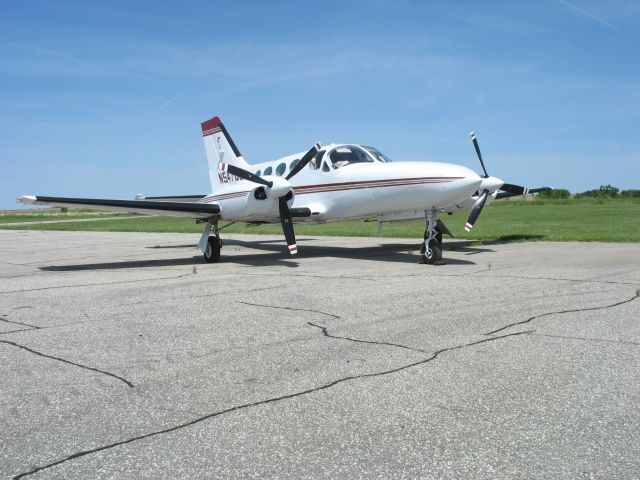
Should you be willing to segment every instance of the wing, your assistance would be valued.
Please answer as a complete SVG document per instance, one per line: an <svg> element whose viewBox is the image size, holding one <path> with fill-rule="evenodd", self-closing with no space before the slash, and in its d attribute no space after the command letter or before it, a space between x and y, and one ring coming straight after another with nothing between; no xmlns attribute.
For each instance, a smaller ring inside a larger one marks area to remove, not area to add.
<svg viewBox="0 0 640 480"><path fill-rule="evenodd" d="M193 195L188 195L166 196L153 196L137 195L135 199L138 200L167 201L178 202L197 202L207 196L203 194L195 194Z"/></svg>
<svg viewBox="0 0 640 480"><path fill-rule="evenodd" d="M220 214L220 206L216 204L178 201L132 200L95 199L36 196L23 196L18 199L18 203L29 205L52 205L61 207L80 208L88 208L94 210L121 211L148 214L154 214L194 218L208 218Z"/></svg>

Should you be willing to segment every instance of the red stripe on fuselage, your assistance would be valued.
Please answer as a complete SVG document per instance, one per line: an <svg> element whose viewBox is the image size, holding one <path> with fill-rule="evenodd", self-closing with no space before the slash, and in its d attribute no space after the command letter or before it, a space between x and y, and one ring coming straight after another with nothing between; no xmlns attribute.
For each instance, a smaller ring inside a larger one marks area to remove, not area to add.
<svg viewBox="0 0 640 480"><path fill-rule="evenodd" d="M388 187L438 183L447 183L464 177L420 177L418 178L411 178L387 180L370 181L348 182L329 184L308 185L300 187L294 187L294 192L298 195L357 189L380 188Z"/></svg>

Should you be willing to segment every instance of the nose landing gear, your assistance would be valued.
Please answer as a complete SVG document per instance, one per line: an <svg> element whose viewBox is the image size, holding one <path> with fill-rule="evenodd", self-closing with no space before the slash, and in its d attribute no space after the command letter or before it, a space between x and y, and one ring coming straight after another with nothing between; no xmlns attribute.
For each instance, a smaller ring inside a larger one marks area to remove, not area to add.
<svg viewBox="0 0 640 480"><path fill-rule="evenodd" d="M439 212L433 209L426 212L426 227L424 235L424 242L421 244L420 249L421 256L420 257L419 263L440 265L444 264L442 257L442 233L438 226Z"/></svg>

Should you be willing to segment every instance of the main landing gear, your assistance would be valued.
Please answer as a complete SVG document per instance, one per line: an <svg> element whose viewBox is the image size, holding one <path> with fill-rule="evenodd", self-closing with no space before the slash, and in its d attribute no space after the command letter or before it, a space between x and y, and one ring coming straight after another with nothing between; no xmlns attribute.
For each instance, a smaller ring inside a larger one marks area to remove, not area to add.
<svg viewBox="0 0 640 480"><path fill-rule="evenodd" d="M424 235L424 241L420 247L420 251L421 255L419 263L440 265L444 264L442 257L442 237L443 233L438 226L439 212L432 210L426 211L426 227Z"/></svg>
<svg viewBox="0 0 640 480"><path fill-rule="evenodd" d="M222 245L222 241L218 235L208 237L207 244L203 253L206 263L217 263L220 258L220 254Z"/></svg>
<svg viewBox="0 0 640 480"><path fill-rule="evenodd" d="M210 219L205 227L198 245L199 249L203 252L204 258L207 263L216 263L219 261L222 244L219 233L217 221L214 225ZM210 235L213 226L214 235Z"/></svg>

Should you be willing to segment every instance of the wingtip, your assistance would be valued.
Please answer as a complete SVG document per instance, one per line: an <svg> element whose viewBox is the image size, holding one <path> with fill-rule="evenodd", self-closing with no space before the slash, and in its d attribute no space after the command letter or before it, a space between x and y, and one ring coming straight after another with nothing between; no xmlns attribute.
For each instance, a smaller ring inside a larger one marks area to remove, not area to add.
<svg viewBox="0 0 640 480"><path fill-rule="evenodd" d="M291 255L294 255L298 253L297 249L297 245L295 244L291 245L289 245L288 248Z"/></svg>
<svg viewBox="0 0 640 480"><path fill-rule="evenodd" d="M465 229L468 233L469 232L471 231L473 227L474 226L469 223L466 223L465 225Z"/></svg>
<svg viewBox="0 0 640 480"><path fill-rule="evenodd" d="M21 204L28 205L33 204L37 201L37 197L35 196L21 196L16 199L16 203Z"/></svg>

